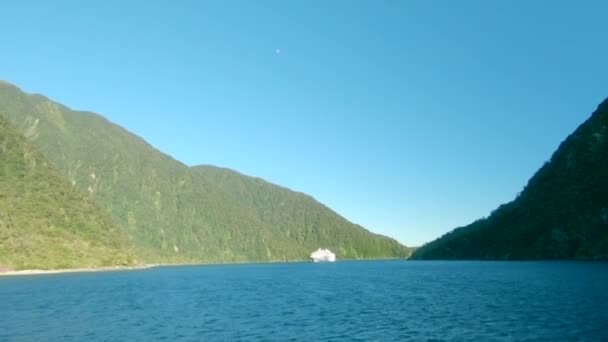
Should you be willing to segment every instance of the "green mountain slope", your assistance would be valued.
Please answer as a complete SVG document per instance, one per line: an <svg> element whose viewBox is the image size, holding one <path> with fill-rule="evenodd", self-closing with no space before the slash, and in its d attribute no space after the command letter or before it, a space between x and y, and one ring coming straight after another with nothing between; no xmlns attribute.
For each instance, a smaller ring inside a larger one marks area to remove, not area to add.
<svg viewBox="0 0 608 342"><path fill-rule="evenodd" d="M515 200L496 209L489 217L453 231L417 250L412 257L418 259L533 259L608 258L608 98L597 109L592 116L562 143L550 159L529 181L526 187Z"/></svg>
<svg viewBox="0 0 608 342"><path fill-rule="evenodd" d="M125 265L133 263L133 259L124 247L125 242L120 229L91 202L69 183L8 121L0 116L0 268L15 269L44 269Z"/></svg>
<svg viewBox="0 0 608 342"><path fill-rule="evenodd" d="M264 223L277 229L276 234L294 240L307 251L313 250L320 246L327 247L335 251L342 257L352 258L409 257L409 250L399 244L395 240L379 235L373 235L362 227L352 224L306 194L296 192L267 182L259 178L248 177L232 170L210 166L198 166L193 168L196 172L234 198L241 206L253 209L257 217Z"/></svg>
<svg viewBox="0 0 608 342"><path fill-rule="evenodd" d="M84 191L122 226L141 259L151 262L226 262L306 259L311 246L283 232L287 222L265 220L259 213L259 208L238 200L233 193L219 186L214 180L158 151L137 136L93 113L73 111L42 96L26 94L10 84L0 82L0 114L6 117L24 133L76 186ZM335 213L328 211L326 216L341 224L335 228L324 224L324 228L335 232L332 245L349 246L342 258L367 257L396 257L404 255L402 246L392 241L391 248L371 253L369 246L387 239L364 231L358 234L357 240L350 240L352 236L341 233L350 229L360 231L360 227L347 223ZM292 223L295 218L286 218Z"/></svg>

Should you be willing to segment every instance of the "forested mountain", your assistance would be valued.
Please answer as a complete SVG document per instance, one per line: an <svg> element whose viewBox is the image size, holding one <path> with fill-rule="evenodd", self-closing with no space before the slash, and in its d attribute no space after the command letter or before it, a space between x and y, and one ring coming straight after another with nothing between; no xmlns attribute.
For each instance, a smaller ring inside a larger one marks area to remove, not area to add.
<svg viewBox="0 0 608 342"><path fill-rule="evenodd" d="M119 227L77 189L61 176L52 163L46 160L7 120L0 116L0 268L17 270L31 268L47 269L81 267L90 267L133 264L134 260L126 247L125 237Z"/></svg>
<svg viewBox="0 0 608 342"><path fill-rule="evenodd" d="M395 240L379 235L370 236L370 232L358 225L354 225L308 195L290 190L270 183L258 178L249 177L232 170L207 165L193 167L194 171L200 175L207 181L217 186L244 207L252 209L258 219L269 226L279 228L277 233L294 240L307 251L315 249L319 246L329 247L340 255L357 258L404 256L409 255L409 250L398 244Z"/></svg>
<svg viewBox="0 0 608 342"><path fill-rule="evenodd" d="M581 126L562 143L550 159L529 181L526 187L515 200L499 207L488 217L477 221L467 226L459 228L420 248L413 255L414 259L569 259L573 258L608 259L608 98L597 109Z"/></svg>
<svg viewBox="0 0 608 342"><path fill-rule="evenodd" d="M122 228L140 259L150 262L219 262L293 260L306 259L312 248L322 247L315 243L326 243L328 247L338 248L338 258L403 257L409 255L409 250L393 240L373 234L353 224L306 196L301 196L282 188L271 188L293 195L292 215L279 215L272 202L259 201L254 204L238 197L232 188L198 169L193 169L160 152L138 137L94 113L73 111L42 96L26 94L14 86L4 82L0 86L0 115L7 118L56 165L65 177L108 213ZM262 213L271 211L277 214L272 220ZM261 200L263 195L256 195Z"/></svg>

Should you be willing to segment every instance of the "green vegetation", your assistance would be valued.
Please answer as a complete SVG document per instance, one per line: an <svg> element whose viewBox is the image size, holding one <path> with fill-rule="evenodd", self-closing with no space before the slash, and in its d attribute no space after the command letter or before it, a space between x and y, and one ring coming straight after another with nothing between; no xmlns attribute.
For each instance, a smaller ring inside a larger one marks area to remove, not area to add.
<svg viewBox="0 0 608 342"><path fill-rule="evenodd" d="M124 239L120 229L89 200L82 195L79 190L73 188L43 156L5 119L0 116L0 268L17 270L30 268L46 269L124 265L131 265L134 261L124 246Z"/></svg>
<svg viewBox="0 0 608 342"><path fill-rule="evenodd" d="M335 249L339 258L371 258L406 257L410 251L392 239L373 234L349 222L309 197L231 172L206 168L190 168L153 148L142 139L92 113L73 111L42 96L26 94L10 84L0 82L0 115L7 118L51 161L57 166L63 175L118 223L139 259L149 262L225 262L305 260L313 248L324 247ZM285 208L278 205L285 202Z"/></svg>
<svg viewBox="0 0 608 342"><path fill-rule="evenodd" d="M412 257L417 259L608 259L608 98L598 108L586 122L564 141L550 159L529 181L526 187L515 200L496 209L490 216L464 227L458 228L438 239L416 250Z"/></svg>
<svg viewBox="0 0 608 342"><path fill-rule="evenodd" d="M301 253L308 254L320 246L327 247L336 252L342 258L372 258L407 257L410 253L408 249L402 246L392 239L378 235L373 235L362 227L352 224L309 196L267 182L262 179L245 176L232 170L209 166L197 166L192 169L203 176L205 180L217 186L235 200L241 207L250 208L258 220L270 227L274 227L274 235L297 241L298 249L303 249Z"/></svg>

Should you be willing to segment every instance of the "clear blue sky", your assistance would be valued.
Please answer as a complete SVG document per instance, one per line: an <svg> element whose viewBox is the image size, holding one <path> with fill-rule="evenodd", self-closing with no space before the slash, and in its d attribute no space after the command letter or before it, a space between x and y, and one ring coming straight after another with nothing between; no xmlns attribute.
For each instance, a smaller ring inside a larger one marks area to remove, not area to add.
<svg viewBox="0 0 608 342"><path fill-rule="evenodd" d="M425 1L329 1L325 0L303 1L12 1L3 3L0 12L0 77L28 91L44 94L75 109L93 110L146 139L158 149L189 165L210 164L232 168L310 194L350 220L414 246L486 215L501 203L512 200L563 139L584 121L608 93L607 1Z"/></svg>

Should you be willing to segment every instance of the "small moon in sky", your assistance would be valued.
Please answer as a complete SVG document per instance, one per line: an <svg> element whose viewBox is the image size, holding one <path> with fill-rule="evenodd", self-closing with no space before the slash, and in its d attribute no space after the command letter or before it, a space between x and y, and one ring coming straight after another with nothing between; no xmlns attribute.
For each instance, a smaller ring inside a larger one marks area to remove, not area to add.
<svg viewBox="0 0 608 342"><path fill-rule="evenodd" d="M276 54L280 54L281 53L281 49L277 48L275 51Z"/></svg>

